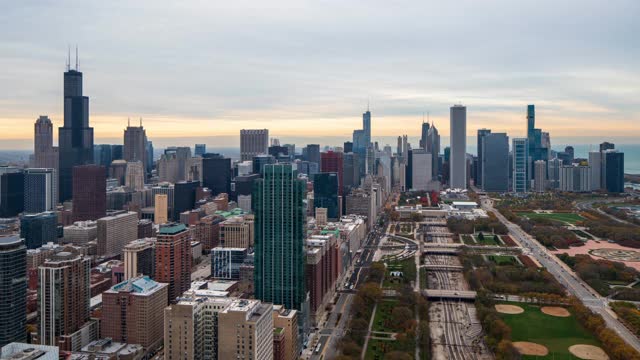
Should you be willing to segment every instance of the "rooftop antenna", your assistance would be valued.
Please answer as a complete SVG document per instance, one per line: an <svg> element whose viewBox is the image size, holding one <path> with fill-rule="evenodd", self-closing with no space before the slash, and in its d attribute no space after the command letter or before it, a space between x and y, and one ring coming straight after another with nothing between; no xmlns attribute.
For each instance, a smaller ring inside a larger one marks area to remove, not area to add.
<svg viewBox="0 0 640 360"><path fill-rule="evenodd" d="M368 98L367 105L367 112L371 111L370 110L370 98Z"/></svg>
<svg viewBox="0 0 640 360"><path fill-rule="evenodd" d="M71 70L70 69L70 45L68 45L68 56L66 64L67 71Z"/></svg>
<svg viewBox="0 0 640 360"><path fill-rule="evenodd" d="M130 127L130 119L128 116L128 127Z"/></svg>
<svg viewBox="0 0 640 360"><path fill-rule="evenodd" d="M78 55L78 48L76 44L76 61L75 68L76 66L76 71L78 71L78 66L79 62Z"/></svg>
<svg viewBox="0 0 640 360"><path fill-rule="evenodd" d="M425 113L424 110L422 115L424 115L422 117L422 121L424 125L425 121Z"/></svg>
<svg viewBox="0 0 640 360"><path fill-rule="evenodd" d="M140 127L142 127L142 117L140 117Z"/></svg>

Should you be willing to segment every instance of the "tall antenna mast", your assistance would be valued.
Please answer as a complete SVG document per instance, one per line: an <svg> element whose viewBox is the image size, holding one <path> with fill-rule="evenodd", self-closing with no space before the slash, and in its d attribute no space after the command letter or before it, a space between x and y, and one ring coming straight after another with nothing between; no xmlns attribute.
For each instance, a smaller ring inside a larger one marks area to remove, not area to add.
<svg viewBox="0 0 640 360"><path fill-rule="evenodd" d="M142 127L142 117L140 117L140 127Z"/></svg>
<svg viewBox="0 0 640 360"><path fill-rule="evenodd" d="M75 67L77 72L78 70L78 66L79 62L78 57L78 47L76 44L76 62Z"/></svg>
<svg viewBox="0 0 640 360"><path fill-rule="evenodd" d="M66 70L69 71L70 69L70 45L68 45L68 56L66 64Z"/></svg>
<svg viewBox="0 0 640 360"><path fill-rule="evenodd" d="M130 127L130 119L128 116L128 127Z"/></svg>

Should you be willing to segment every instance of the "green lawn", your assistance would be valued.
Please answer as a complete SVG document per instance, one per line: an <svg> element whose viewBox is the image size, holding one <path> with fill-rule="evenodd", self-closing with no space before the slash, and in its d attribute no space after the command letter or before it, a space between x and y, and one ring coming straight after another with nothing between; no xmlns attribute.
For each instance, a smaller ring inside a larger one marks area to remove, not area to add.
<svg viewBox="0 0 640 360"><path fill-rule="evenodd" d="M412 256L411 258L400 261L394 260L387 262L387 267L384 280L383 281L383 288L400 289L403 284L410 284L411 281L415 281L416 277L416 267L415 260ZM392 277L390 273L393 271L400 271L403 273L403 277Z"/></svg>
<svg viewBox="0 0 640 360"><path fill-rule="evenodd" d="M481 240L478 235L474 235L474 239L475 239L478 245L497 246L499 246L504 245L500 241L495 239L495 235L491 234L484 234L483 232L483 237Z"/></svg>
<svg viewBox="0 0 640 360"><path fill-rule="evenodd" d="M486 256L488 260L500 266L513 265L520 265L520 264L516 259L514 256L494 255L490 255Z"/></svg>
<svg viewBox="0 0 640 360"><path fill-rule="evenodd" d="M569 347L576 344L588 344L599 346L600 345L591 334L578 323L574 316L564 318L547 315L541 312L538 306L519 303L508 303L522 307L525 311L524 313L512 315L508 314L499 314L506 324L511 327L512 333L512 341L527 341L541 344L545 346L549 349L549 354L545 357L523 356L522 359L551 359L558 360L579 359L568 352Z"/></svg>
<svg viewBox="0 0 640 360"><path fill-rule="evenodd" d="M394 308L398 305L398 300L381 300L378 304L374 318L374 322L373 324L372 331L377 332L395 332L395 330L387 326L387 322L391 319L391 314Z"/></svg>
<svg viewBox="0 0 640 360"><path fill-rule="evenodd" d="M383 360L386 353L398 350L398 351L402 351L404 349L400 349L397 341L392 340L370 339L367 348L365 355L365 360ZM408 351L409 355L413 355L412 351Z"/></svg>
<svg viewBox="0 0 640 360"><path fill-rule="evenodd" d="M563 222L571 224L574 224L580 221L584 220L584 218L578 214L574 213L546 213L524 212L518 212L517 215L527 217L531 219L540 218L545 218Z"/></svg>

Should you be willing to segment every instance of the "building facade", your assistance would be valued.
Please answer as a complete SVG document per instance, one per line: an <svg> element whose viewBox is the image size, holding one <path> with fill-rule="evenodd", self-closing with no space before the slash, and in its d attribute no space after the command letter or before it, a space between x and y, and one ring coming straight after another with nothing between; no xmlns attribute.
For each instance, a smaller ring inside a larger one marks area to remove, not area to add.
<svg viewBox="0 0 640 360"><path fill-rule="evenodd" d="M106 171L102 166L92 165L83 165L73 167L73 217L75 221L95 220L105 216L106 212Z"/></svg>
<svg viewBox="0 0 640 360"><path fill-rule="evenodd" d="M450 142L449 177L449 182L450 188L467 189L467 171L466 148L466 107L461 105L455 105L450 108L450 127L451 131Z"/></svg>
<svg viewBox="0 0 640 360"><path fill-rule="evenodd" d="M154 350L162 344L163 336L164 312L168 299L168 284L159 283L146 276L140 276L131 278L110 288L102 294L102 310L105 315L101 320L101 337L110 338L117 342L142 345L146 351Z"/></svg>
<svg viewBox="0 0 640 360"><path fill-rule="evenodd" d="M265 165L264 178L257 181L254 190L252 203L255 216L255 291L256 298L266 302L283 305L287 308L301 310L306 297L304 269L305 261L304 247L306 216L306 211L304 202L306 185L304 181L298 179L295 171L290 164Z"/></svg>
<svg viewBox="0 0 640 360"><path fill-rule="evenodd" d="M241 161L252 160L254 156L258 155L267 154L267 150L269 143L269 129L242 129L240 132L240 147Z"/></svg>
<svg viewBox="0 0 640 360"><path fill-rule="evenodd" d="M26 341L26 328L27 278L26 257L27 249L23 240L17 236L1 236L0 241L0 289L2 296L0 296L0 336L0 348L8 344L14 342L22 342Z"/></svg>
<svg viewBox="0 0 640 360"><path fill-rule="evenodd" d="M168 290L168 294L170 302L174 302L183 292L189 289L191 281L191 267L192 263L190 239L188 229L182 224L173 224L161 227L157 235L155 254L155 281L169 284Z"/></svg>

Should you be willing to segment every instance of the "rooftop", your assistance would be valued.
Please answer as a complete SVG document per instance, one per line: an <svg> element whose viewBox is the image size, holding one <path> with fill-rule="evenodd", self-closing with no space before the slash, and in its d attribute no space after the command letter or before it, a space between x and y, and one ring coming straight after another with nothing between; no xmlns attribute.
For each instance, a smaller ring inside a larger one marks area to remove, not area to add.
<svg viewBox="0 0 640 360"><path fill-rule="evenodd" d="M153 280L147 276L143 276L139 277L135 277L113 286L111 290L114 291L126 291L134 293L143 294L147 294L159 289L164 285L166 286L166 284L159 283Z"/></svg>
<svg viewBox="0 0 640 360"><path fill-rule="evenodd" d="M171 225L161 226L159 232L157 233L164 235L174 235L186 230L186 226L183 224L173 224Z"/></svg>

